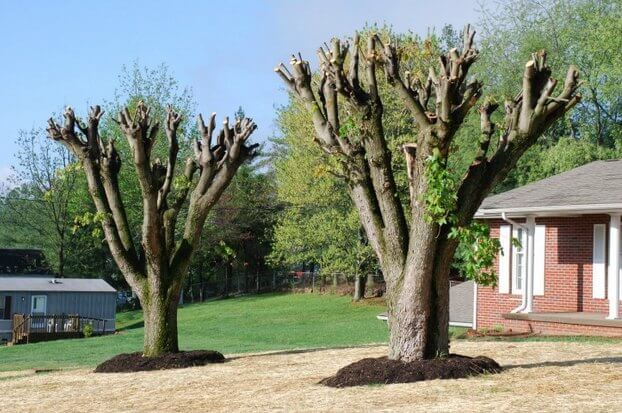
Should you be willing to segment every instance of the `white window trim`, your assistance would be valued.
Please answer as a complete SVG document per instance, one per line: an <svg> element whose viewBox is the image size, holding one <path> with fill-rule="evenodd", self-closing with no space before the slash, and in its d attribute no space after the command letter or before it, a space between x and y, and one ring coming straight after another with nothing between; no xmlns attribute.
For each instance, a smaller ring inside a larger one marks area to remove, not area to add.
<svg viewBox="0 0 622 413"><path fill-rule="evenodd" d="M525 247L527 242L526 231L523 229L514 227L512 233L512 239L518 239L518 231L521 230L522 234L522 239L519 240L522 246L521 251L523 258L522 276L521 279L522 283L521 288L518 288L517 283L518 280L517 275L517 265L518 261L517 256L517 250L516 246L512 244L512 252L511 271L512 277L511 290L511 294L516 295L522 295L525 282L527 274L527 258L525 254Z"/></svg>
<svg viewBox="0 0 622 413"><path fill-rule="evenodd" d="M498 275L499 279L498 284L500 294L510 294L511 286L511 267L512 245L511 239L512 239L512 225L501 225L499 231L499 235L501 246L501 250L498 256L499 273Z"/></svg>
<svg viewBox="0 0 622 413"><path fill-rule="evenodd" d="M45 315L47 315L47 295L35 295L31 296L31 304L30 313L33 314L34 307L34 303L36 298L44 298L45 302L45 306L44 310L42 314Z"/></svg>
<svg viewBox="0 0 622 413"><path fill-rule="evenodd" d="M593 224L593 241L592 264L592 298L599 299L606 299L607 268L606 252L607 242L607 224Z"/></svg>

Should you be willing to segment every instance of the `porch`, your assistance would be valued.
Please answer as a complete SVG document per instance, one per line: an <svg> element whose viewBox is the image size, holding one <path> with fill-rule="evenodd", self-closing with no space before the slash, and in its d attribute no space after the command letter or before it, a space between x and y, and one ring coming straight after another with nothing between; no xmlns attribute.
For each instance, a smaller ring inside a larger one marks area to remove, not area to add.
<svg viewBox="0 0 622 413"><path fill-rule="evenodd" d="M586 326L622 328L622 318L613 319L607 318L607 314L591 312L532 312L530 313L507 313L502 315L504 319L513 320L519 320L539 322L544 322L564 324L568 324Z"/></svg>
<svg viewBox="0 0 622 413"><path fill-rule="evenodd" d="M12 322L12 336L9 344L13 345L61 339L76 338L84 337L85 328L88 326L92 329L91 334L96 335L106 334L110 328L107 330L106 325L107 320L103 319L88 317L83 317L79 315L40 315L14 314Z"/></svg>

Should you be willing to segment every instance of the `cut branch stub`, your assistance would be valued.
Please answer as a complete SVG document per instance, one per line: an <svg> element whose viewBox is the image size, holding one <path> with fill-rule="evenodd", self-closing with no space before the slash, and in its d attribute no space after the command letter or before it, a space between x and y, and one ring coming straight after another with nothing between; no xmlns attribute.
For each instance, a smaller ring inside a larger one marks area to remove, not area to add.
<svg viewBox="0 0 622 413"><path fill-rule="evenodd" d="M508 143L517 138L527 139L540 134L553 123L580 101L581 96L577 91L580 85L578 69L574 66L569 67L564 84L564 88L557 97L552 96L558 81L550 77L552 71L546 62L546 51L541 51L532 55L532 59L525 64L522 89L520 93L512 100L506 101L505 106L506 114L505 127L502 142Z"/></svg>
<svg viewBox="0 0 622 413"><path fill-rule="evenodd" d="M481 135L479 143L479 148L475 160L476 163L485 161L490 143L492 137L495 131L495 126L491 119L492 115L499 105L495 102L488 100L479 108L480 118L480 123Z"/></svg>
<svg viewBox="0 0 622 413"><path fill-rule="evenodd" d="M228 116L223 122L223 126L218 136L216 145L212 146L212 137L215 127L215 122L216 114L212 112L208 124L206 125L201 114L198 117L198 127L201 135L201 139L196 141L194 146L196 162L201 169L211 170L216 167L219 168L228 163L235 163L244 161L255 156L259 144L246 145L247 140L257 127L255 123L249 118L237 119L234 125L230 126Z"/></svg>

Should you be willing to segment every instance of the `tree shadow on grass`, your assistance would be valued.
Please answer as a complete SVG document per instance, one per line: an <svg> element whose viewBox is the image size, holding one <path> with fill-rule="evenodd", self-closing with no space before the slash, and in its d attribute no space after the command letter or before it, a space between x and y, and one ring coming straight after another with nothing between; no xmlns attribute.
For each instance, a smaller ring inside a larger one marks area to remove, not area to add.
<svg viewBox="0 0 622 413"><path fill-rule="evenodd" d="M321 347L301 349L295 349L277 350L254 353L255 354L241 354L229 357L227 357L227 360L231 360L256 357L280 355L302 354L309 353L332 350L341 350L359 348L370 348L382 346L386 346L386 343L370 343L372 344L354 345L349 345L325 347Z"/></svg>
<svg viewBox="0 0 622 413"><path fill-rule="evenodd" d="M576 360L556 361L550 361L535 363L523 364L511 365L507 365L503 366L503 370L508 370L518 368L529 368L552 367L567 367L584 364L618 363L622 363L622 357L603 357L599 358L592 358Z"/></svg>
<svg viewBox="0 0 622 413"><path fill-rule="evenodd" d="M117 328L117 331L122 331L131 330L144 327L144 321L142 320L138 320L138 321L122 326L124 327Z"/></svg>

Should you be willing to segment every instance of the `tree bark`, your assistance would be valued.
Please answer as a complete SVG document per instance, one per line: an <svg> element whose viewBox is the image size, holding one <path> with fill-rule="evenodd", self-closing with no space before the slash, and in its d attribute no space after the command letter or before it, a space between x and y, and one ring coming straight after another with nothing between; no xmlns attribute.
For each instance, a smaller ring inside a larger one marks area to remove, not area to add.
<svg viewBox="0 0 622 413"><path fill-rule="evenodd" d="M63 278L65 274L64 275L65 269L64 271L65 263L65 257L64 244L62 239L60 244L58 252L59 268L59 278Z"/></svg>
<svg viewBox="0 0 622 413"><path fill-rule="evenodd" d="M141 301L144 317L144 348L143 352L145 356L156 356L161 354L178 352L177 309L179 298L179 294L173 297L159 291L155 291Z"/></svg>

